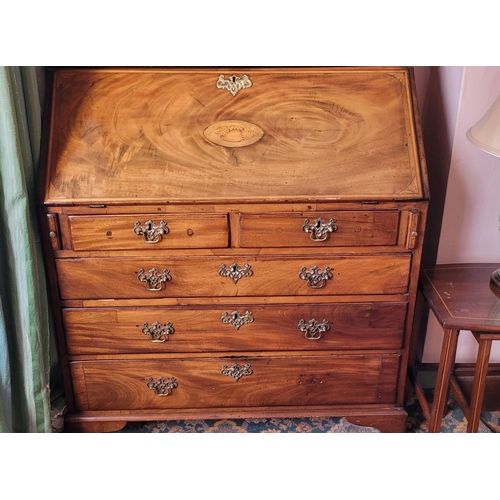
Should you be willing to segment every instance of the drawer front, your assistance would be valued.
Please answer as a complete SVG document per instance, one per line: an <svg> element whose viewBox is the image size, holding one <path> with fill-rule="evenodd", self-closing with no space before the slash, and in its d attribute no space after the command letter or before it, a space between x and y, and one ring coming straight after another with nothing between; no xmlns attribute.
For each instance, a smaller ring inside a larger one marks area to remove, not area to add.
<svg viewBox="0 0 500 500"><path fill-rule="evenodd" d="M401 348L406 314L406 302L392 303L353 303L309 305L296 304L267 306L259 305L234 306L213 308L167 307L136 309L121 308L107 309L63 309L68 353L74 354L141 353L232 351L242 351L364 349L388 349Z"/></svg>
<svg viewBox="0 0 500 500"><path fill-rule="evenodd" d="M140 214L132 216L69 216L69 224L74 251L97 250L155 250L179 248L223 248L228 246L228 220L225 214L196 215L190 216L168 215L147 215Z"/></svg>
<svg viewBox="0 0 500 500"><path fill-rule="evenodd" d="M240 243L242 247L289 247L362 246L395 245L397 241L400 213L396 211L338 211L330 212L271 214L241 214L240 220L241 234L241 239Z"/></svg>
<svg viewBox="0 0 500 500"><path fill-rule="evenodd" d="M400 357L395 355L337 356L332 355L291 357L206 358L200 359L90 361L74 362L70 364L74 383L76 404L79 410L166 409L180 408L243 407L298 405L367 404L373 403L389 404L394 402Z"/></svg>
<svg viewBox="0 0 500 500"><path fill-rule="evenodd" d="M100 299L182 297L239 296L276 296L358 294L387 294L406 293L408 284L411 257L408 253L395 255L355 256L281 257L238 257L237 263L227 257L172 257L160 259L139 258L67 259L56 259L61 299Z"/></svg>

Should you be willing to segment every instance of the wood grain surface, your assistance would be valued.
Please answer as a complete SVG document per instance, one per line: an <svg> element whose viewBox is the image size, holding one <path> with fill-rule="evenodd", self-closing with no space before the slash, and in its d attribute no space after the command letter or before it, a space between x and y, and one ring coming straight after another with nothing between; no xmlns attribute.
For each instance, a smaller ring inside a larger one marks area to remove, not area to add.
<svg viewBox="0 0 500 500"><path fill-rule="evenodd" d="M402 69L374 68L359 70L309 68L283 71L276 69L244 69L254 84L235 95L215 85L222 69L178 70L145 69L141 70L70 69L56 73L46 202L150 202L167 199L174 201L235 199L268 200L301 199L415 199L423 197L407 71ZM230 120L253 124L264 132L257 142L241 147L219 146L206 138L205 130L217 123Z"/></svg>
<svg viewBox="0 0 500 500"><path fill-rule="evenodd" d="M368 355L278 356L217 358L129 361L92 361L71 363L76 392L77 403L80 410L99 410L172 408L235 407L242 406L246 407L301 404L311 404L393 403L395 396L395 382L399 367L400 355ZM146 386L150 376L155 381L161 377L165 379L175 378L178 385L169 396L158 396ZM252 373L237 380L221 374L222 366L250 364Z"/></svg>
<svg viewBox="0 0 500 500"><path fill-rule="evenodd" d="M402 343L407 307L405 302L391 303L293 304L258 305L250 303L236 306L202 307L111 308L63 309L63 315L69 354L170 353L252 351L257 345L262 351L293 350L316 351L336 349L356 349L368 343L372 349L396 349L401 347ZM145 322L149 327L157 322L163 325L170 323L174 332L160 342L153 343L143 331ZM328 329L317 339L308 339L298 327L301 320L308 324L313 318L319 323L328 321ZM237 328L232 323L223 323L221 319L224 313L230 316L236 311L241 316L250 316L252 321L244 324Z"/></svg>
<svg viewBox="0 0 500 500"><path fill-rule="evenodd" d="M249 265L253 274L241 278L236 284L230 277L222 277L219 272L222 263L228 268L235 262L226 258L189 256L184 258L178 257L158 259L146 258L60 259L56 262L62 299L98 299L183 297L238 296L277 296L351 294L386 294L407 292L411 259L409 255L399 255L308 257L264 257L240 256L237 263L240 268ZM154 268L161 274L166 268L172 280L165 283L161 290L150 292L138 278L141 268L148 274ZM303 267L309 272L315 265L324 273L327 267L331 268L332 278L327 280L323 288L311 288L308 281L298 277Z"/></svg>

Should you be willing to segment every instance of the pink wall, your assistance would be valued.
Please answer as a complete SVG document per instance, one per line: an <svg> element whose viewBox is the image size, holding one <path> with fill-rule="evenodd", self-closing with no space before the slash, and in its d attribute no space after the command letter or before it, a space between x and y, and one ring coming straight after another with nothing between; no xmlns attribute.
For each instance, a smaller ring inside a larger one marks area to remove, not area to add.
<svg viewBox="0 0 500 500"><path fill-rule="evenodd" d="M465 67L415 67L417 89L422 117L422 126L431 187L429 230L426 235L424 255L424 263L498 262L500 268L500 237L498 227L500 204L500 159L481 151L466 139L466 131L481 118L500 93L500 67L469 66ZM441 346L442 332L435 319L430 315L423 362L437 362ZM470 362L475 360L477 345L469 331L460 334L457 362ZM500 346L494 346L491 361L500 362Z"/></svg>

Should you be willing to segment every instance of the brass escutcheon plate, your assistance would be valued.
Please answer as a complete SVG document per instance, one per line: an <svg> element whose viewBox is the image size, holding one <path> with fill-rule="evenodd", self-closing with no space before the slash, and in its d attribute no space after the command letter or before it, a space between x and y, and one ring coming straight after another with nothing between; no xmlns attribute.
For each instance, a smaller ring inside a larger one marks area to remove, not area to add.
<svg viewBox="0 0 500 500"><path fill-rule="evenodd" d="M234 97L239 91L245 89L250 88L253 84L249 77L243 74L241 78L233 74L227 80L224 76L224 74L220 74L216 83L217 88L222 89L228 90Z"/></svg>
<svg viewBox="0 0 500 500"><path fill-rule="evenodd" d="M252 123L240 120L222 120L214 123L204 130L204 135L206 139L215 144L226 147L244 147L255 143L263 137L264 131L258 126Z"/></svg>

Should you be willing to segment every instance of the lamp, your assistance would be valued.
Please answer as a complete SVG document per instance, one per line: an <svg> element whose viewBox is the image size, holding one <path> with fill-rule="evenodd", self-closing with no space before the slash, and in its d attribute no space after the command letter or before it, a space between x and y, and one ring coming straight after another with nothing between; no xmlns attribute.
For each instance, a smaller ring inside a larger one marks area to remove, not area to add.
<svg viewBox="0 0 500 500"><path fill-rule="evenodd" d="M500 157L500 95L483 117L473 126L466 133L467 139L473 144L484 151L495 156ZM500 269L496 269L491 276L490 283L496 292L500 293Z"/></svg>

